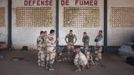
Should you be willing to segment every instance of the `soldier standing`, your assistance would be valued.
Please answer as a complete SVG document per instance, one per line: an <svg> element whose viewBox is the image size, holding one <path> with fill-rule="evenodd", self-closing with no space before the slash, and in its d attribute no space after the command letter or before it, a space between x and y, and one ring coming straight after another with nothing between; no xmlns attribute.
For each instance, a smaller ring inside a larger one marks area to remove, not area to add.
<svg viewBox="0 0 134 75"><path fill-rule="evenodd" d="M95 39L96 45L97 46L103 46L103 36L102 32L103 34L102 30L99 30L98 34Z"/></svg>
<svg viewBox="0 0 134 75"><path fill-rule="evenodd" d="M96 44L95 51L95 60L99 62L101 65L102 66L103 66L102 63L102 51L103 41L103 37L102 32L103 34L102 30L99 30L98 34L95 39Z"/></svg>
<svg viewBox="0 0 134 75"><path fill-rule="evenodd" d="M82 41L84 45L84 50L88 50L89 46L89 43L90 39L86 32L83 32L83 36Z"/></svg>
<svg viewBox="0 0 134 75"><path fill-rule="evenodd" d="M74 33L73 35L73 30L70 30L69 35L68 33L65 37L65 41L67 44L67 54L69 58L68 59L69 61L73 61L73 58L72 58L74 55L74 45L77 41L76 35Z"/></svg>
<svg viewBox="0 0 134 75"><path fill-rule="evenodd" d="M44 38L43 36L44 42L43 44L44 50L45 62L44 61L46 67L46 63L47 51L47 37L48 39L47 31L44 31Z"/></svg>
<svg viewBox="0 0 134 75"><path fill-rule="evenodd" d="M38 66L44 67L45 65L45 60L44 47L44 38L43 38L45 35L44 31L40 31L40 35L37 39L37 43L38 57Z"/></svg>
<svg viewBox="0 0 134 75"><path fill-rule="evenodd" d="M54 30L50 30L50 34L48 35L47 42L47 52L46 65L46 69L50 70L48 71L53 71L54 70L53 65L55 60L56 52L56 37L54 35L55 31Z"/></svg>

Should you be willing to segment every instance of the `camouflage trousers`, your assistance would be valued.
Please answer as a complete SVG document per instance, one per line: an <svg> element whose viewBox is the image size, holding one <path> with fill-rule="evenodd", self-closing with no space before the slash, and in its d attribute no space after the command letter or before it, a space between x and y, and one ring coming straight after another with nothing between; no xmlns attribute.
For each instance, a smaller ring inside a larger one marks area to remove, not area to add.
<svg viewBox="0 0 134 75"><path fill-rule="evenodd" d="M38 55L38 66L44 67L45 65L46 54L45 51L41 50L39 50Z"/></svg>
<svg viewBox="0 0 134 75"><path fill-rule="evenodd" d="M93 56L95 56L95 60L98 61L102 60L102 47L100 47L95 51L95 55Z"/></svg>
<svg viewBox="0 0 134 75"><path fill-rule="evenodd" d="M67 58L68 61L73 63L73 60L75 56L74 49L74 45L72 44L68 44L67 47L67 52L64 54L68 57Z"/></svg>
<svg viewBox="0 0 134 75"><path fill-rule="evenodd" d="M46 68L52 68L53 63L54 65L56 54L56 50L53 49L56 47L48 47L47 49L46 62Z"/></svg>
<svg viewBox="0 0 134 75"><path fill-rule="evenodd" d="M90 45L84 45L84 50L88 50L89 46Z"/></svg>

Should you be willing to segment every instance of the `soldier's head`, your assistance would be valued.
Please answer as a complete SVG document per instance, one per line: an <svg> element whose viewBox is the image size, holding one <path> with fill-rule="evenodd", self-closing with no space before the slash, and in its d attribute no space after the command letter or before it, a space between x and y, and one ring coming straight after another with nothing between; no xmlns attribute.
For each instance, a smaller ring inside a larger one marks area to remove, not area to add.
<svg viewBox="0 0 134 75"><path fill-rule="evenodd" d="M44 31L44 35L47 36L47 31Z"/></svg>
<svg viewBox="0 0 134 75"><path fill-rule="evenodd" d="M71 30L70 29L69 34L73 34L73 30Z"/></svg>
<svg viewBox="0 0 134 75"><path fill-rule="evenodd" d="M99 30L98 34L101 35L102 35L103 31L101 30Z"/></svg>
<svg viewBox="0 0 134 75"><path fill-rule="evenodd" d="M86 36L88 34L85 32L83 32L83 35Z"/></svg>
<svg viewBox="0 0 134 75"><path fill-rule="evenodd" d="M75 52L78 53L80 52L80 47L78 46L75 47Z"/></svg>
<svg viewBox="0 0 134 75"><path fill-rule="evenodd" d="M44 32L45 31L40 31L40 35L43 36Z"/></svg>
<svg viewBox="0 0 134 75"><path fill-rule="evenodd" d="M53 30L50 30L50 34L53 34L54 36L55 30L51 29Z"/></svg>

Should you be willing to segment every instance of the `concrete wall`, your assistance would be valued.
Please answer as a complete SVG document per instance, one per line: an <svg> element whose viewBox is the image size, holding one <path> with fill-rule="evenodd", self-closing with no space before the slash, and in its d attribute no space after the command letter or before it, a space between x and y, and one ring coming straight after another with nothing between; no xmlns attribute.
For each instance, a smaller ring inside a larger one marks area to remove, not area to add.
<svg viewBox="0 0 134 75"><path fill-rule="evenodd" d="M133 27L119 28L115 28L111 27L110 14L111 16L111 7L134 7L134 0L108 0L108 45L111 46L119 46L132 40L133 38L134 40L134 28Z"/></svg>
<svg viewBox="0 0 134 75"><path fill-rule="evenodd" d="M54 1L53 4L54 5L53 7L52 5L54 14L53 17L53 23L54 21L53 25L54 25L53 27L44 28L46 27L36 27L38 28L34 27L16 27L16 7L27 7L29 6L24 6L24 0L12 0L12 17L13 15L12 20L12 37L13 47L17 49L19 49L23 46L26 45L24 46L29 46L31 48L36 48L36 42L37 36L38 36L40 31L42 30L46 30L48 31L53 28L54 29L55 29L55 4L55 0L52 1ZM75 44L80 45L82 45L81 38L82 40L82 34L85 30L88 34L89 35L90 35L91 40L90 45L95 45L94 40L95 37L100 29L103 30L103 24L104 26L103 21L103 0L98 0L99 4L98 2L98 6L95 6L100 8L100 27L95 28L64 28L63 25L63 8L60 4L59 11L59 40L60 38L59 43L61 45L66 45L65 41L64 40L65 36L68 32L71 29L75 30L74 31L74 32L78 38L78 42ZM70 0L70 4L71 3L69 7L75 6L74 5L74 0ZM81 6L84 7L94 7L92 6ZM39 6L31 6L34 7L41 7ZM79 7L79 6L80 5L76 6ZM60 0L58 1L61 2Z"/></svg>
<svg viewBox="0 0 134 75"><path fill-rule="evenodd" d="M62 6L61 4L61 0L58 1L60 2L59 5L60 3L59 8L59 17L60 15L59 20L59 35L60 33L59 37L60 41L59 39L59 44L62 45L66 45L65 40L64 40L66 35L70 32L68 31L72 29L73 31L76 35L78 40L77 39L76 45L83 45L82 40L83 32L87 32L90 37L90 45L95 45L94 38L95 40L96 35L97 35L99 30L103 30L104 23L103 22L103 7L104 5L103 0L98 0L98 5L97 6L93 6L81 5L75 5L75 0L69 0L69 5L66 5ZM65 7L99 7L100 12L99 15L100 13L99 19L100 17L100 26L98 27L86 28L82 28L68 27L64 27L63 24L63 18L64 14L63 16L64 8ZM79 1L81 0L77 0Z"/></svg>
<svg viewBox="0 0 134 75"><path fill-rule="evenodd" d="M53 8L53 27L16 27L16 7L47 7L45 6L35 6L37 5L31 6L24 6L24 0L12 0L12 4L13 2L12 7L12 37L13 47L17 49L23 48L21 47L23 46L27 46L31 49L36 49L36 43L37 37L38 37L41 30L47 30L49 33L50 29L55 29L55 0L53 0L52 4L53 2L52 10Z"/></svg>
<svg viewBox="0 0 134 75"><path fill-rule="evenodd" d="M51 29L55 29L55 14L56 16L55 9L55 0L52 1L54 1L53 4L53 27L20 27L16 27L16 7L41 7L36 5L32 6L24 6L24 0L12 0L12 26L12 37L13 47L17 48L15 49L20 49L21 47L25 45L30 47L31 48L36 48L36 40L38 35L41 30L45 30L49 31ZM74 3L75 0L68 0L70 1L70 5L66 6L61 6L61 0L59 0L59 34L59 44L62 45L66 45L65 41L64 40L66 34L68 34L69 30L72 29L78 38L77 45L82 45L81 38L82 40L82 34L85 30L87 32L90 37L90 45L95 45L94 39L100 29L103 30L103 24L104 26L103 19L103 9L104 5L103 0L98 0L98 6L94 6L100 8L100 27L94 28L79 28L63 27L63 8L66 7L95 7L93 6L81 6L79 5L75 6ZM134 0L108 0L108 46L119 46L132 40L134 35L134 28L112 28L111 25L110 19L111 11L111 7L134 7ZM8 23L7 18L7 1L9 0L0 0L0 7L5 7L5 25L4 27L0 27L0 41L4 41L7 42L7 37L8 39L7 32ZM43 7L45 7L44 5Z"/></svg>
<svg viewBox="0 0 134 75"><path fill-rule="evenodd" d="M7 10L8 2L7 1L9 0L0 0L0 7L4 7L5 9L5 25L1 27L0 28L0 41L8 43L7 42L8 36L7 38L8 34L7 36L7 31L8 27L7 29L8 25L7 17L8 19L7 14L7 12L8 8Z"/></svg>

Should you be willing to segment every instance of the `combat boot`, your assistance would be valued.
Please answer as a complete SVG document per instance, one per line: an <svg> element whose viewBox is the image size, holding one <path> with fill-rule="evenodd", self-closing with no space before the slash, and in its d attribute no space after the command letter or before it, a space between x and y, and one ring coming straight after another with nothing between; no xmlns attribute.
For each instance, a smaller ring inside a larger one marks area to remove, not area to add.
<svg viewBox="0 0 134 75"><path fill-rule="evenodd" d="M52 64L50 64L49 67L48 71L49 70L50 71L54 71L54 69Z"/></svg>
<svg viewBox="0 0 134 75"><path fill-rule="evenodd" d="M47 63L46 61L45 68L46 69L50 68L49 67L48 61Z"/></svg>
<svg viewBox="0 0 134 75"><path fill-rule="evenodd" d="M80 72L81 71L81 67L78 65L76 65L77 69L76 68L75 72Z"/></svg>

